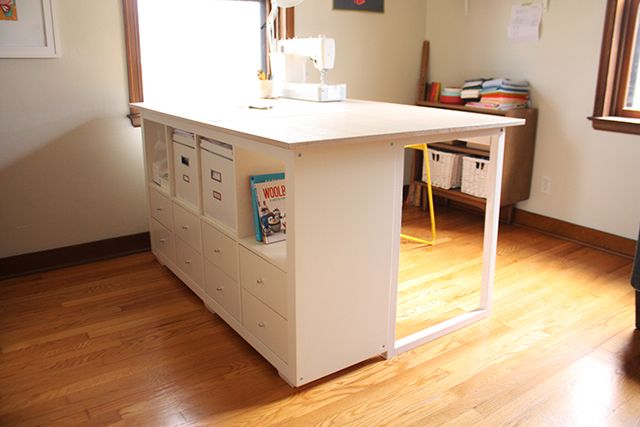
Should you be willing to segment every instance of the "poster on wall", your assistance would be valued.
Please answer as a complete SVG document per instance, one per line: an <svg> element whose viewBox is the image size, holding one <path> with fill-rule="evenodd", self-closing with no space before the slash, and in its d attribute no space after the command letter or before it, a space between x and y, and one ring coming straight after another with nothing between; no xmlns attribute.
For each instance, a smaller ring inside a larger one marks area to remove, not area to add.
<svg viewBox="0 0 640 427"><path fill-rule="evenodd" d="M0 58L41 58L58 56L55 40L52 0L0 0Z"/></svg>
<svg viewBox="0 0 640 427"><path fill-rule="evenodd" d="M375 12L384 13L384 0L334 0L333 5L334 10L353 10Z"/></svg>
<svg viewBox="0 0 640 427"><path fill-rule="evenodd" d="M0 0L0 20L13 21L17 21L16 0Z"/></svg>

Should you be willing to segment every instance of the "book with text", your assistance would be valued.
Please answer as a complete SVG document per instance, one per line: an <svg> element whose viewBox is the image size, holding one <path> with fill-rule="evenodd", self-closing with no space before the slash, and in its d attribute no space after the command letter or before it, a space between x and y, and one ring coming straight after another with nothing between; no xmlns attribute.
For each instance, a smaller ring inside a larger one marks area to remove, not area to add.
<svg viewBox="0 0 640 427"><path fill-rule="evenodd" d="M266 243L270 243L285 240L286 236L286 214L285 210L286 190L284 178L284 173L274 173L272 174L255 175L250 177L254 222L256 233L256 240Z"/></svg>

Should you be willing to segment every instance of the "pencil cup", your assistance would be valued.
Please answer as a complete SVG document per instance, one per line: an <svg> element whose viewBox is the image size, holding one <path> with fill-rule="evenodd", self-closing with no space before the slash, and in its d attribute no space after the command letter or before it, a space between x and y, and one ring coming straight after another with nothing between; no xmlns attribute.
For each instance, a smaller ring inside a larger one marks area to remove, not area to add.
<svg viewBox="0 0 640 427"><path fill-rule="evenodd" d="M273 85L271 80L260 80L259 83L260 94L261 98L271 98L272 96L273 89Z"/></svg>

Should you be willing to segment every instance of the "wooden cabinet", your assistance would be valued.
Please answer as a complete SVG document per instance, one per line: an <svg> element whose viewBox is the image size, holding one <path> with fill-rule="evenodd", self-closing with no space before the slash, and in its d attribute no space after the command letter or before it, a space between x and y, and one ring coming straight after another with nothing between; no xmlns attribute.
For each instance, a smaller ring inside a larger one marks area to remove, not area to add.
<svg viewBox="0 0 640 427"><path fill-rule="evenodd" d="M429 102L417 102L421 106L496 115L515 118L524 118L526 122L524 126L506 128L502 186L500 201L501 211L501 219L509 223L511 222L514 205L520 201L527 200L530 195L538 111L537 109L523 109L507 111L494 111L455 105L451 105ZM428 144L429 148L481 157L489 158L489 146L483 149L482 144L473 144L460 140L449 142L438 142ZM462 193L459 188L448 190L432 187L434 196L483 209L485 205L485 199ZM425 185L421 180L421 172L422 156L415 156L413 179L420 187Z"/></svg>

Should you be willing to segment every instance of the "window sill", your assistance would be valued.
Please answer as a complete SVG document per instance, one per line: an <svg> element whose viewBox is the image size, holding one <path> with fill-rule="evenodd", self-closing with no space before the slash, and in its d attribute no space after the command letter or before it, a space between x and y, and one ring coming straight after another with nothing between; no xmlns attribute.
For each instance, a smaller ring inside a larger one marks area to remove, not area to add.
<svg viewBox="0 0 640 427"><path fill-rule="evenodd" d="M631 118L615 116L608 116L604 117L588 117L592 122L593 128L599 130L635 134L640 134L640 119Z"/></svg>
<svg viewBox="0 0 640 427"><path fill-rule="evenodd" d="M130 106L130 110L128 115L126 116L130 119L132 127L140 127L142 122L141 113L135 108ZM129 101L132 102L136 102L134 101Z"/></svg>

